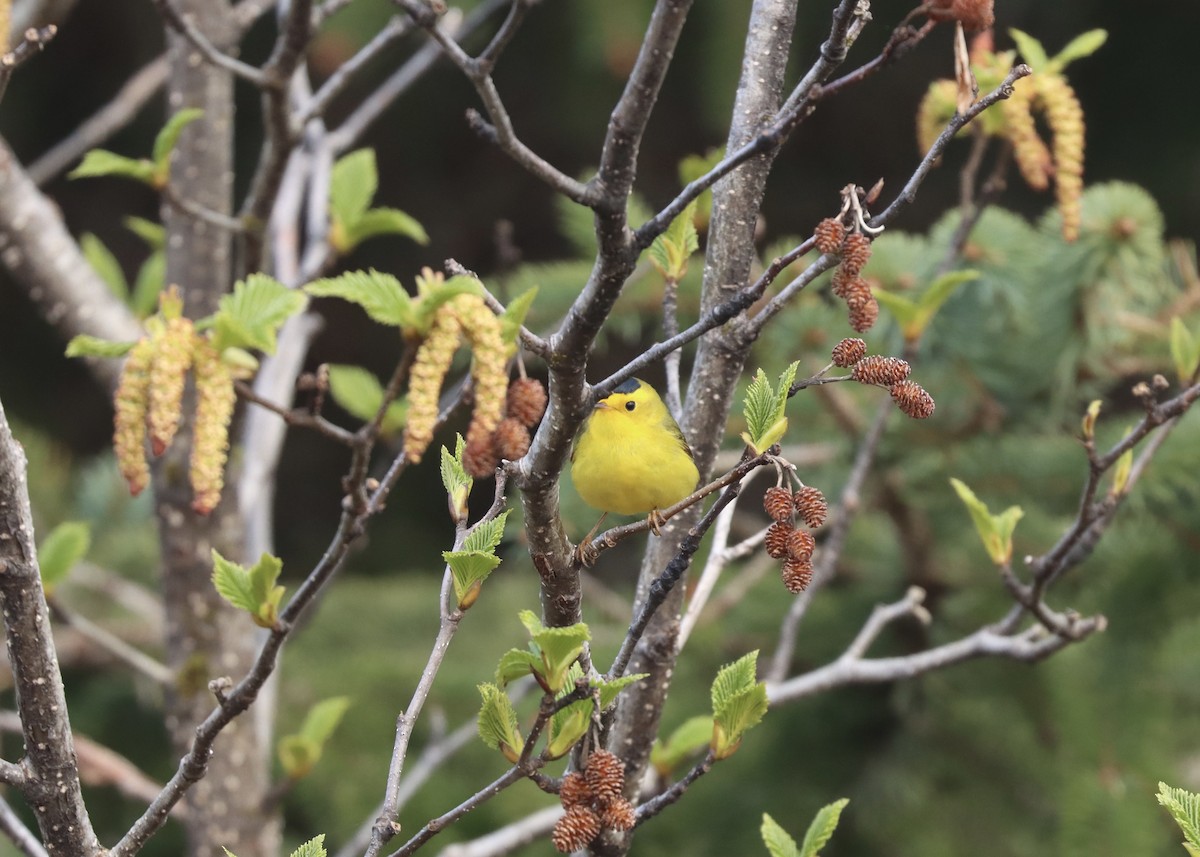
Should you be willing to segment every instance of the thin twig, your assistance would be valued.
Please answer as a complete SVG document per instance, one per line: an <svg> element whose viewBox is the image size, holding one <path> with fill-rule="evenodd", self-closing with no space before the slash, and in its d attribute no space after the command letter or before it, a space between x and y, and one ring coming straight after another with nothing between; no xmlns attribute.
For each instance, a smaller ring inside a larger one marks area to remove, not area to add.
<svg viewBox="0 0 1200 857"><path fill-rule="evenodd" d="M259 88L264 88L273 85L273 81L261 70L237 59L225 53L213 44L205 34L184 14L179 11L172 0L153 0L160 13L170 27L182 36L211 64L227 71Z"/></svg>
<svg viewBox="0 0 1200 857"><path fill-rule="evenodd" d="M44 27L27 29L23 35L23 40L10 51L0 56L0 99L2 99L13 74L16 68L40 52L57 34L57 27L52 24ZM5 41L8 34L4 33Z"/></svg>
<svg viewBox="0 0 1200 857"><path fill-rule="evenodd" d="M333 72L307 104L297 120L303 125L316 118L323 117L333 101L346 90L356 74L378 57L390 46L411 31L412 25L410 19L393 16L366 45Z"/></svg>
<svg viewBox="0 0 1200 857"><path fill-rule="evenodd" d="M247 231L251 228L251 224L243 219L232 217L213 210L181 196L180 196L169 183L162 188L163 199L172 206L196 219L213 226L236 234L240 234Z"/></svg>
<svg viewBox="0 0 1200 857"><path fill-rule="evenodd" d="M165 687L174 687L176 680L174 672L163 664L101 627L63 605L58 599L49 599L49 605L53 616L82 635L136 672L149 678L159 685Z"/></svg>
<svg viewBox="0 0 1200 857"><path fill-rule="evenodd" d="M661 794L645 802L637 807L637 826L641 824L660 813L669 806L677 802L696 780L708 772L716 761L710 749L703 759L698 763L682 778Z"/></svg>
<svg viewBox="0 0 1200 857"><path fill-rule="evenodd" d="M48 857L47 852L35 835L25 826L10 805L4 798L0 796L0 830L25 857Z"/></svg>
<svg viewBox="0 0 1200 857"><path fill-rule="evenodd" d="M301 410L291 410L258 395L253 388L244 382L238 380L234 385L238 394L247 401L257 405L281 417L288 425L312 429L323 435L344 445L352 447L357 443L356 435L318 415L314 415Z"/></svg>

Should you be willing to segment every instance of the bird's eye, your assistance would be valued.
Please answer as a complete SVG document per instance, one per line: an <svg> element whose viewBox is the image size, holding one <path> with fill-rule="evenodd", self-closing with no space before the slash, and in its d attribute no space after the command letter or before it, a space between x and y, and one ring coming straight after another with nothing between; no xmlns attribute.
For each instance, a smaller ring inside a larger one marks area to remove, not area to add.
<svg viewBox="0 0 1200 857"><path fill-rule="evenodd" d="M626 402L625 407L627 411L631 411L635 410L636 406L635 402L631 400Z"/></svg>

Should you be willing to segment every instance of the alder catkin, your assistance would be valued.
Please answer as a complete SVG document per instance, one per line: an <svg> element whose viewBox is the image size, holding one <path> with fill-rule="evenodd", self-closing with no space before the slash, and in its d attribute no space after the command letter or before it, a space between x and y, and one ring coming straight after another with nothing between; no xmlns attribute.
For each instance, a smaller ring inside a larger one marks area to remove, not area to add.
<svg viewBox="0 0 1200 857"><path fill-rule="evenodd" d="M114 398L114 452L120 473L128 484L131 494L137 496L149 483L150 476L145 447L150 376L149 372L155 349L148 338L142 338L128 354Z"/></svg>
<svg viewBox="0 0 1200 857"><path fill-rule="evenodd" d="M844 338L833 348L831 354L832 361L837 367L846 368L852 366L864 357L866 349L865 343L862 339L854 338Z"/></svg>
<svg viewBox="0 0 1200 857"><path fill-rule="evenodd" d="M187 375L193 360L194 325L189 318L177 317L167 320L161 332L153 337L154 355L149 374L149 401L147 417L152 454L157 457L162 455L173 440L181 421L183 398Z"/></svg>
<svg viewBox="0 0 1200 857"><path fill-rule="evenodd" d="M193 510L202 515L208 515L219 502L224 483L224 470L229 448L229 427L236 401L233 373L207 338L194 337L194 371L197 397L193 430L193 439L190 462L190 479L193 490Z"/></svg>

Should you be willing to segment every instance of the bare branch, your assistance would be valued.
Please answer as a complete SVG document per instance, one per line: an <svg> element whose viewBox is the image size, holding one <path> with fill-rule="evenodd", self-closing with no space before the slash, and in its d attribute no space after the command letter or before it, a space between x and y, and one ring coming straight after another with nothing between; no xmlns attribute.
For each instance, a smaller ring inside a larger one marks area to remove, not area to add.
<svg viewBox="0 0 1200 857"><path fill-rule="evenodd" d="M539 839L549 836L555 825L564 812L561 806L554 805L535 812L526 817L473 840L449 845L440 852L436 857L503 857ZM339 855L339 857L349 857L349 855Z"/></svg>
<svg viewBox="0 0 1200 857"><path fill-rule="evenodd" d="M31 831L25 826L7 801L0 797L0 830L25 857L49 857L41 843Z"/></svg>
<svg viewBox="0 0 1200 857"><path fill-rule="evenodd" d="M0 56L0 100L4 96L9 82L15 69L41 51L47 43L53 39L57 32L57 28L54 24L39 28L29 28L24 32L22 41L10 51ZM7 29L5 27L4 40L7 41Z"/></svg>
<svg viewBox="0 0 1200 857"><path fill-rule="evenodd" d="M306 106L303 112L298 118L298 123L304 125L313 119L324 116L332 102L343 93L356 74L412 29L411 20L394 15L365 46L333 72Z"/></svg>
<svg viewBox="0 0 1200 857"><path fill-rule="evenodd" d="M177 679L174 672L161 663L110 632L71 610L57 600L52 600L50 604L51 613L61 622L74 629L90 641L139 674L149 678L160 686L173 687Z"/></svg>
<svg viewBox="0 0 1200 857"><path fill-rule="evenodd" d="M708 772L716 761L710 750L701 761L694 766L686 775L661 794L642 804L637 807L637 825L641 824L660 813L666 808L679 800L695 781Z"/></svg>
<svg viewBox="0 0 1200 857"><path fill-rule="evenodd" d="M202 56L205 60L217 67L225 70L257 87L264 88L272 85L273 81L261 70L226 54L214 45L189 17L176 8L173 0L153 0L160 13L171 28L185 38Z"/></svg>

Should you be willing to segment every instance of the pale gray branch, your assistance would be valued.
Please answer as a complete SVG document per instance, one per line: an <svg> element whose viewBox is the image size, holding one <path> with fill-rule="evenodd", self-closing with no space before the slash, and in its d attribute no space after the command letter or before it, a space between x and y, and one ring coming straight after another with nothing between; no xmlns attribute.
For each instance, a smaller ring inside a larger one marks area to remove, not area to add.
<svg viewBox="0 0 1200 857"><path fill-rule="evenodd" d="M0 830L25 857L48 857L47 853L39 840L21 821L7 801L0 797Z"/></svg>

